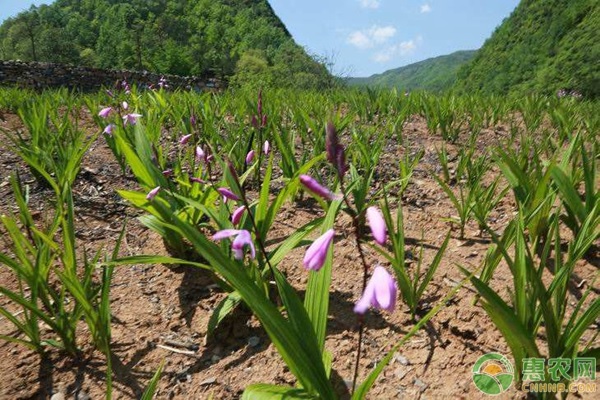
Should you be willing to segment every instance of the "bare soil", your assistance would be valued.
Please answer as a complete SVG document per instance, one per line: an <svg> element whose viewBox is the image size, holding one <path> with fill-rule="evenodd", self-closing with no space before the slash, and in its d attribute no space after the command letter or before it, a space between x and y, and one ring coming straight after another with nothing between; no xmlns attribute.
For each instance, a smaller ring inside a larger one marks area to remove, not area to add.
<svg viewBox="0 0 600 400"><path fill-rule="evenodd" d="M212 311L225 295L200 271L190 268L174 268L162 265L135 265L116 268L111 290L114 380L114 399L138 399L150 378L164 359L166 365L156 398L163 399L238 399L247 385L260 382L294 385L295 381L256 319L244 310L239 310L219 327L214 337L207 339L207 323ZM385 369L368 397L372 399L408 398L413 399L486 399L472 383L471 370L476 360L486 352L498 352L511 357L507 345L482 308L474 303L474 291L466 285L422 330L397 352L392 363ZM79 250L112 249L124 220L128 220L122 255L147 254L166 254L161 237L141 225L135 218L140 213L126 204L116 193L116 189L137 188L135 180L122 174L101 136L86 157L75 187ZM87 328L82 324L80 329L82 358L73 359L52 348L44 357L16 344L0 340L0 399L48 399L63 386L68 398L104 399L106 360L89 344ZM408 254L417 259L420 244L424 245L424 265L428 266L451 226L445 219L455 214L452 204L430 174L439 170L435 149L441 145L441 138L429 133L424 120L416 116L404 126L405 147L390 141L378 177L383 181L396 171L398 156L423 148L425 152L402 199L403 204ZM334 373L342 386L352 379L357 343L357 319L352 310L361 293L362 271L348 218L337 218L330 314L326 346L333 354ZM459 239L455 229L442 263L424 297L424 311L436 305L463 277L457 265L473 270L479 267L490 244L490 238L480 234L473 221L467 226L465 239ZM360 373L362 379L386 353L413 326L408 309L400 300L393 314L371 311L367 314ZM14 212L15 208L8 177L17 169L30 187L30 200L41 222L50 210L46 200L50 193L38 186L19 160L4 147L0 149L0 213ZM317 205L307 203L286 205L268 239L273 243L321 213ZM579 263L572 279L570 302L575 304L598 269L599 252L597 245L587 259ZM302 267L303 249L296 249L283 261L282 268L294 286L302 291L307 283L307 273ZM513 216L515 209L510 192L491 215L491 226L500 233ZM512 283L508 268L502 262L492 281L493 288L505 298ZM480 149L495 145L508 136L502 126L482 132L477 144ZM14 288L17 280L7 268L0 268L0 285ZM2 129L22 129L15 115L4 113ZM14 327L4 318L0 318L0 334L15 335ZM499 398L527 398L524 393L513 387ZM384 260L369 248L368 256L373 265ZM11 307L8 299L0 296L0 305ZM448 144L448 152L456 154L457 147ZM96 129L90 121L87 129Z"/></svg>

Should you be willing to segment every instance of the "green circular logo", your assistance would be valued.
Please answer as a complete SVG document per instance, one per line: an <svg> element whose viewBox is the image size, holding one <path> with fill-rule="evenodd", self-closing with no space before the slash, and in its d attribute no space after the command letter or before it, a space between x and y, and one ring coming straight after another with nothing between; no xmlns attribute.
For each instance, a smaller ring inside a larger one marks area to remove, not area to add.
<svg viewBox="0 0 600 400"><path fill-rule="evenodd" d="M473 381L477 388L482 392L489 395L498 395L506 391L512 384L514 377L514 370L512 364L505 356L498 353L489 353L482 356L477 360L472 369L472 373Z"/></svg>

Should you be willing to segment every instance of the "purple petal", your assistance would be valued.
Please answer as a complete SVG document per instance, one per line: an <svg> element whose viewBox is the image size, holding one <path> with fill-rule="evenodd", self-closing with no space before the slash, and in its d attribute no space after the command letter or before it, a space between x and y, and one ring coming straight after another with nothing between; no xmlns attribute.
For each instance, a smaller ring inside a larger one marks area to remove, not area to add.
<svg viewBox="0 0 600 400"><path fill-rule="evenodd" d="M355 305L354 312L358 314L362 314L366 313L369 308L372 304L375 296L375 288L373 282L369 281L366 286L363 294L359 300Z"/></svg>
<svg viewBox="0 0 600 400"><path fill-rule="evenodd" d="M266 156L267 155L270 153L270 145L268 140L266 140L263 145L263 152Z"/></svg>
<svg viewBox="0 0 600 400"><path fill-rule="evenodd" d="M206 155L205 151L203 150L201 146L196 146L195 154L196 156L196 160L199 161L206 161L207 158Z"/></svg>
<svg viewBox="0 0 600 400"><path fill-rule="evenodd" d="M103 118L107 118L110 114L112 110L112 107L105 107L107 108L103 108L98 114L99 116Z"/></svg>
<svg viewBox="0 0 600 400"><path fill-rule="evenodd" d="M219 231L213 235L213 240L221 240L225 238L237 235L240 233L240 230L232 229L224 229L220 231Z"/></svg>
<svg viewBox="0 0 600 400"><path fill-rule="evenodd" d="M217 190L221 195L227 199L235 201L239 200L239 197L233 193L230 189L222 187L220 188L217 189Z"/></svg>
<svg viewBox="0 0 600 400"><path fill-rule="evenodd" d="M116 125L111 123L112 124L107 125L103 131L103 134L105 134L109 136L112 136L113 133L115 128L116 128Z"/></svg>
<svg viewBox="0 0 600 400"><path fill-rule="evenodd" d="M330 163L335 164L337 160L337 153L339 149L339 142L337 134L335 127L332 122L328 121L326 127L326 153L327 159Z"/></svg>
<svg viewBox="0 0 600 400"><path fill-rule="evenodd" d="M300 175L300 181L305 187L307 189L317 195L327 200L333 200L337 198L331 191L320 184L313 178L308 175Z"/></svg>
<svg viewBox="0 0 600 400"><path fill-rule="evenodd" d="M245 159L246 163L246 164L250 164L253 161L255 153L254 150L250 150L247 154Z"/></svg>
<svg viewBox="0 0 600 400"><path fill-rule="evenodd" d="M395 283L393 279L383 267L376 267L372 277L375 289L375 295L373 303L375 307L389 312L393 311L395 305L396 295Z"/></svg>
<svg viewBox="0 0 600 400"><path fill-rule="evenodd" d="M322 235L312 243L310 247L307 250L303 262L305 269L309 270L313 270L317 271L322 267L325 261L329 247L334 237L335 233L333 229L330 229Z"/></svg>
<svg viewBox="0 0 600 400"><path fill-rule="evenodd" d="M158 186L151 190L150 190L146 197L147 200L151 200L157 195L161 188L162 187Z"/></svg>
<svg viewBox="0 0 600 400"><path fill-rule="evenodd" d="M388 273L386 269L377 265L368 283L362 296L356 304L354 308L354 312L360 314L364 314L370 306L390 312L394 310L396 302L397 292L398 291L395 279Z"/></svg>
<svg viewBox="0 0 600 400"><path fill-rule="evenodd" d="M244 206L239 206L233 213L231 219L232 223L235 225L239 224L243 215L246 210L246 207Z"/></svg>
<svg viewBox="0 0 600 400"><path fill-rule="evenodd" d="M241 230L235 239L232 244L232 248L236 254L236 259L241 259L237 257L238 252L237 254L236 250L243 253L243 246L248 245L251 250L251 256L254 260L255 256L255 250L251 235L249 231L245 230Z"/></svg>
<svg viewBox="0 0 600 400"><path fill-rule="evenodd" d="M179 141L180 146L181 145L184 145L188 143L188 142L192 136L192 134L189 134L182 136Z"/></svg>
<svg viewBox="0 0 600 400"><path fill-rule="evenodd" d="M125 124L135 125L137 121L138 118L142 116L141 114L132 113L130 114L126 114L123 118Z"/></svg>
<svg viewBox="0 0 600 400"><path fill-rule="evenodd" d="M366 213L366 217L370 227L374 240L379 244L383 246L385 244L387 236L387 230L384 218L378 208L372 206L367 209Z"/></svg>

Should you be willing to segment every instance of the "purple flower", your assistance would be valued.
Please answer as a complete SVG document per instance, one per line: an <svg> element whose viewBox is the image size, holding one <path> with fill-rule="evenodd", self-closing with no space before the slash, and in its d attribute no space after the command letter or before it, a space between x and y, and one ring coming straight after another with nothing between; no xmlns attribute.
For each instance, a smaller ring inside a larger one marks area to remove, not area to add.
<svg viewBox="0 0 600 400"><path fill-rule="evenodd" d="M174 174L172 169L169 169L162 171L163 176L168 177L172 177L173 175Z"/></svg>
<svg viewBox="0 0 600 400"><path fill-rule="evenodd" d="M264 144L263 145L263 152L266 156L267 155L270 153L270 145L268 140L265 140Z"/></svg>
<svg viewBox="0 0 600 400"><path fill-rule="evenodd" d="M254 260L255 256L255 248L249 231L245 230L225 229L218 232L213 236L213 240L221 240L232 236L236 236L232 244L232 249L234 253L234 257L239 260L243 259L243 249L247 244L250 248L251 256Z"/></svg>
<svg viewBox="0 0 600 400"><path fill-rule="evenodd" d="M250 164L253 161L255 153L254 150L250 150L247 154L245 160L246 164Z"/></svg>
<svg viewBox="0 0 600 400"><path fill-rule="evenodd" d="M195 126L197 121L196 122L196 118L194 114L193 113L190 117L190 124L191 126Z"/></svg>
<svg viewBox="0 0 600 400"><path fill-rule="evenodd" d="M161 76L159 80L158 84L160 88L168 88L169 86L165 77L163 76Z"/></svg>
<svg viewBox="0 0 600 400"><path fill-rule="evenodd" d="M335 233L333 229L329 229L325 233L315 240L307 250L304 257L303 264L305 269L317 271L321 269L325 261L329 247L333 240Z"/></svg>
<svg viewBox="0 0 600 400"><path fill-rule="evenodd" d="M223 196L225 201L228 199L230 200L237 201L239 200L239 197L235 194L229 189L224 187L222 187L217 189L217 191Z"/></svg>
<svg viewBox="0 0 600 400"><path fill-rule="evenodd" d="M392 312L395 306L398 288L395 279L388 273L386 269L380 266L376 266L374 271L368 283L362 296L356 304L353 311L358 314L364 314L370 306L390 312Z"/></svg>
<svg viewBox="0 0 600 400"><path fill-rule="evenodd" d="M179 139L179 144L182 145L186 145L192 136L192 134L188 134L183 136Z"/></svg>
<svg viewBox="0 0 600 400"><path fill-rule="evenodd" d="M109 135L107 136L112 136L113 133L115 128L116 128L116 125L111 123L104 128L103 133L104 134Z"/></svg>
<svg viewBox="0 0 600 400"><path fill-rule="evenodd" d="M339 142L338 136L334 124L328 121L326 128L326 153L328 161L335 167L338 172L338 175L341 179L347 171L348 167L346 163L345 156L345 152L343 146Z"/></svg>
<svg viewBox="0 0 600 400"><path fill-rule="evenodd" d="M240 206L233 212L231 218L231 222L235 225L239 224L243 215L246 210L246 207L244 206Z"/></svg>
<svg viewBox="0 0 600 400"><path fill-rule="evenodd" d="M205 151L203 150L201 146L196 146L195 152L196 158L197 161L201 161L206 162L207 160L207 156Z"/></svg>
<svg viewBox="0 0 600 400"><path fill-rule="evenodd" d="M141 114L131 113L124 116L123 115L124 124L127 124L134 125L137 123L137 119L142 116Z"/></svg>
<svg viewBox="0 0 600 400"><path fill-rule="evenodd" d="M102 109L98 114L101 118L107 118L113 110L112 107L106 107Z"/></svg>
<svg viewBox="0 0 600 400"><path fill-rule="evenodd" d="M123 109L126 110L128 109L128 102L124 101L123 100L122 105Z"/></svg>
<svg viewBox="0 0 600 400"><path fill-rule="evenodd" d="M157 187L153 189L147 194L146 199L150 201L158 194L161 188L162 187L158 186Z"/></svg>
<svg viewBox="0 0 600 400"><path fill-rule="evenodd" d="M201 184L205 184L206 182L200 178L191 176L190 175L189 180L192 182L200 183Z"/></svg>
<svg viewBox="0 0 600 400"><path fill-rule="evenodd" d="M131 93L129 84L128 84L126 80L123 80L121 85L124 90L126 94L130 94Z"/></svg>
<svg viewBox="0 0 600 400"><path fill-rule="evenodd" d="M340 198L334 194L328 189L321 185L313 178L308 175L300 175L300 181L304 186L307 189L317 195L327 200L332 200Z"/></svg>
<svg viewBox="0 0 600 400"><path fill-rule="evenodd" d="M374 239L377 243L381 245L385 245L387 234L387 230L385 221L381 213L377 207L372 206L367 208L366 213L366 217L368 222Z"/></svg>

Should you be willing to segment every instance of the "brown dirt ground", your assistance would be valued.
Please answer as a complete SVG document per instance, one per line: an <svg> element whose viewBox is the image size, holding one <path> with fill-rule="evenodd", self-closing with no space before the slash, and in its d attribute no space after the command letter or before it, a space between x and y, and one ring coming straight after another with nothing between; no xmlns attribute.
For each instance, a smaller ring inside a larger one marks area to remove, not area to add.
<svg viewBox="0 0 600 400"><path fill-rule="evenodd" d="M211 340L206 339L207 323L212 310L225 295L197 270L156 265L120 266L115 272L111 293L113 321L112 329L115 373L114 399L137 399L162 360L166 362L157 397L161 399L237 399L248 384L260 382L294 384L294 380L255 318L241 311L224 322ZM414 337L398 351L392 363L385 369L367 398L476 399L486 397L476 389L471 379L471 369L477 358L488 352L510 353L502 337L481 308L473 304L474 291L466 286ZM115 194L115 189L136 188L135 180L122 176L112 155L100 136L87 156L75 186L78 234L81 248L111 250L126 216L128 223L122 254L166 254L162 240L135 220L139 212L129 207ZM103 355L92 349L86 328L82 323L80 333L83 358L74 360L51 348L45 358L18 345L0 340L0 399L47 399L62 385L70 398L82 398L83 391L95 399L104 398L106 362ZM397 156L423 147L425 153L403 198L408 251L418 255L419 242L425 244L424 265L428 265L451 226L443 219L455 214L450 202L428 172L437 168L436 146L441 144L440 139L429 134L423 119L416 117L405 123L404 131L407 148L391 143L387 146L381 174L397 168ZM351 310L361 291L361 268L348 220L338 217L334 250L335 260L331 293L331 304L326 347L333 353L335 373L344 380L351 381L357 343L357 319ZM436 304L463 278L456 265L474 269L480 266L490 242L488 237L479 237L475 223L469 223L465 240L459 240L455 230L441 265L425 295L425 306ZM367 316L360 373L362 378L412 326L407 307L400 301L392 314L370 311ZM37 218L43 219L48 207L43 200L47 193L38 188L16 157L5 149L0 149L0 213L14 210L8 176L17 168L31 187L31 204L37 205ZM275 241L320 213L320 208L306 204L285 207L268 239ZM598 269L597 246L589 259L578 264L569 301L574 304L590 280ZM302 291L307 281L307 274L301 266L304 249L297 249L288 256L281 267L295 286ZM513 215L514 205L508 194L491 216L492 227L500 232ZM512 280L506 266L501 263L492 282L494 289L505 296ZM496 144L508 135L503 127L483 131L478 143L480 149ZM6 112L0 126L5 129L20 129L17 117ZM0 269L0 284L13 288L16 280L6 269ZM5 318L0 318L0 334L14 334L14 329ZM512 387L502 398L526 398L525 394ZM379 256L368 248L368 258L374 265ZM0 297L0 305L8 306L8 299ZM448 151L456 153L456 147L449 145ZM91 121L86 128L96 129Z"/></svg>

